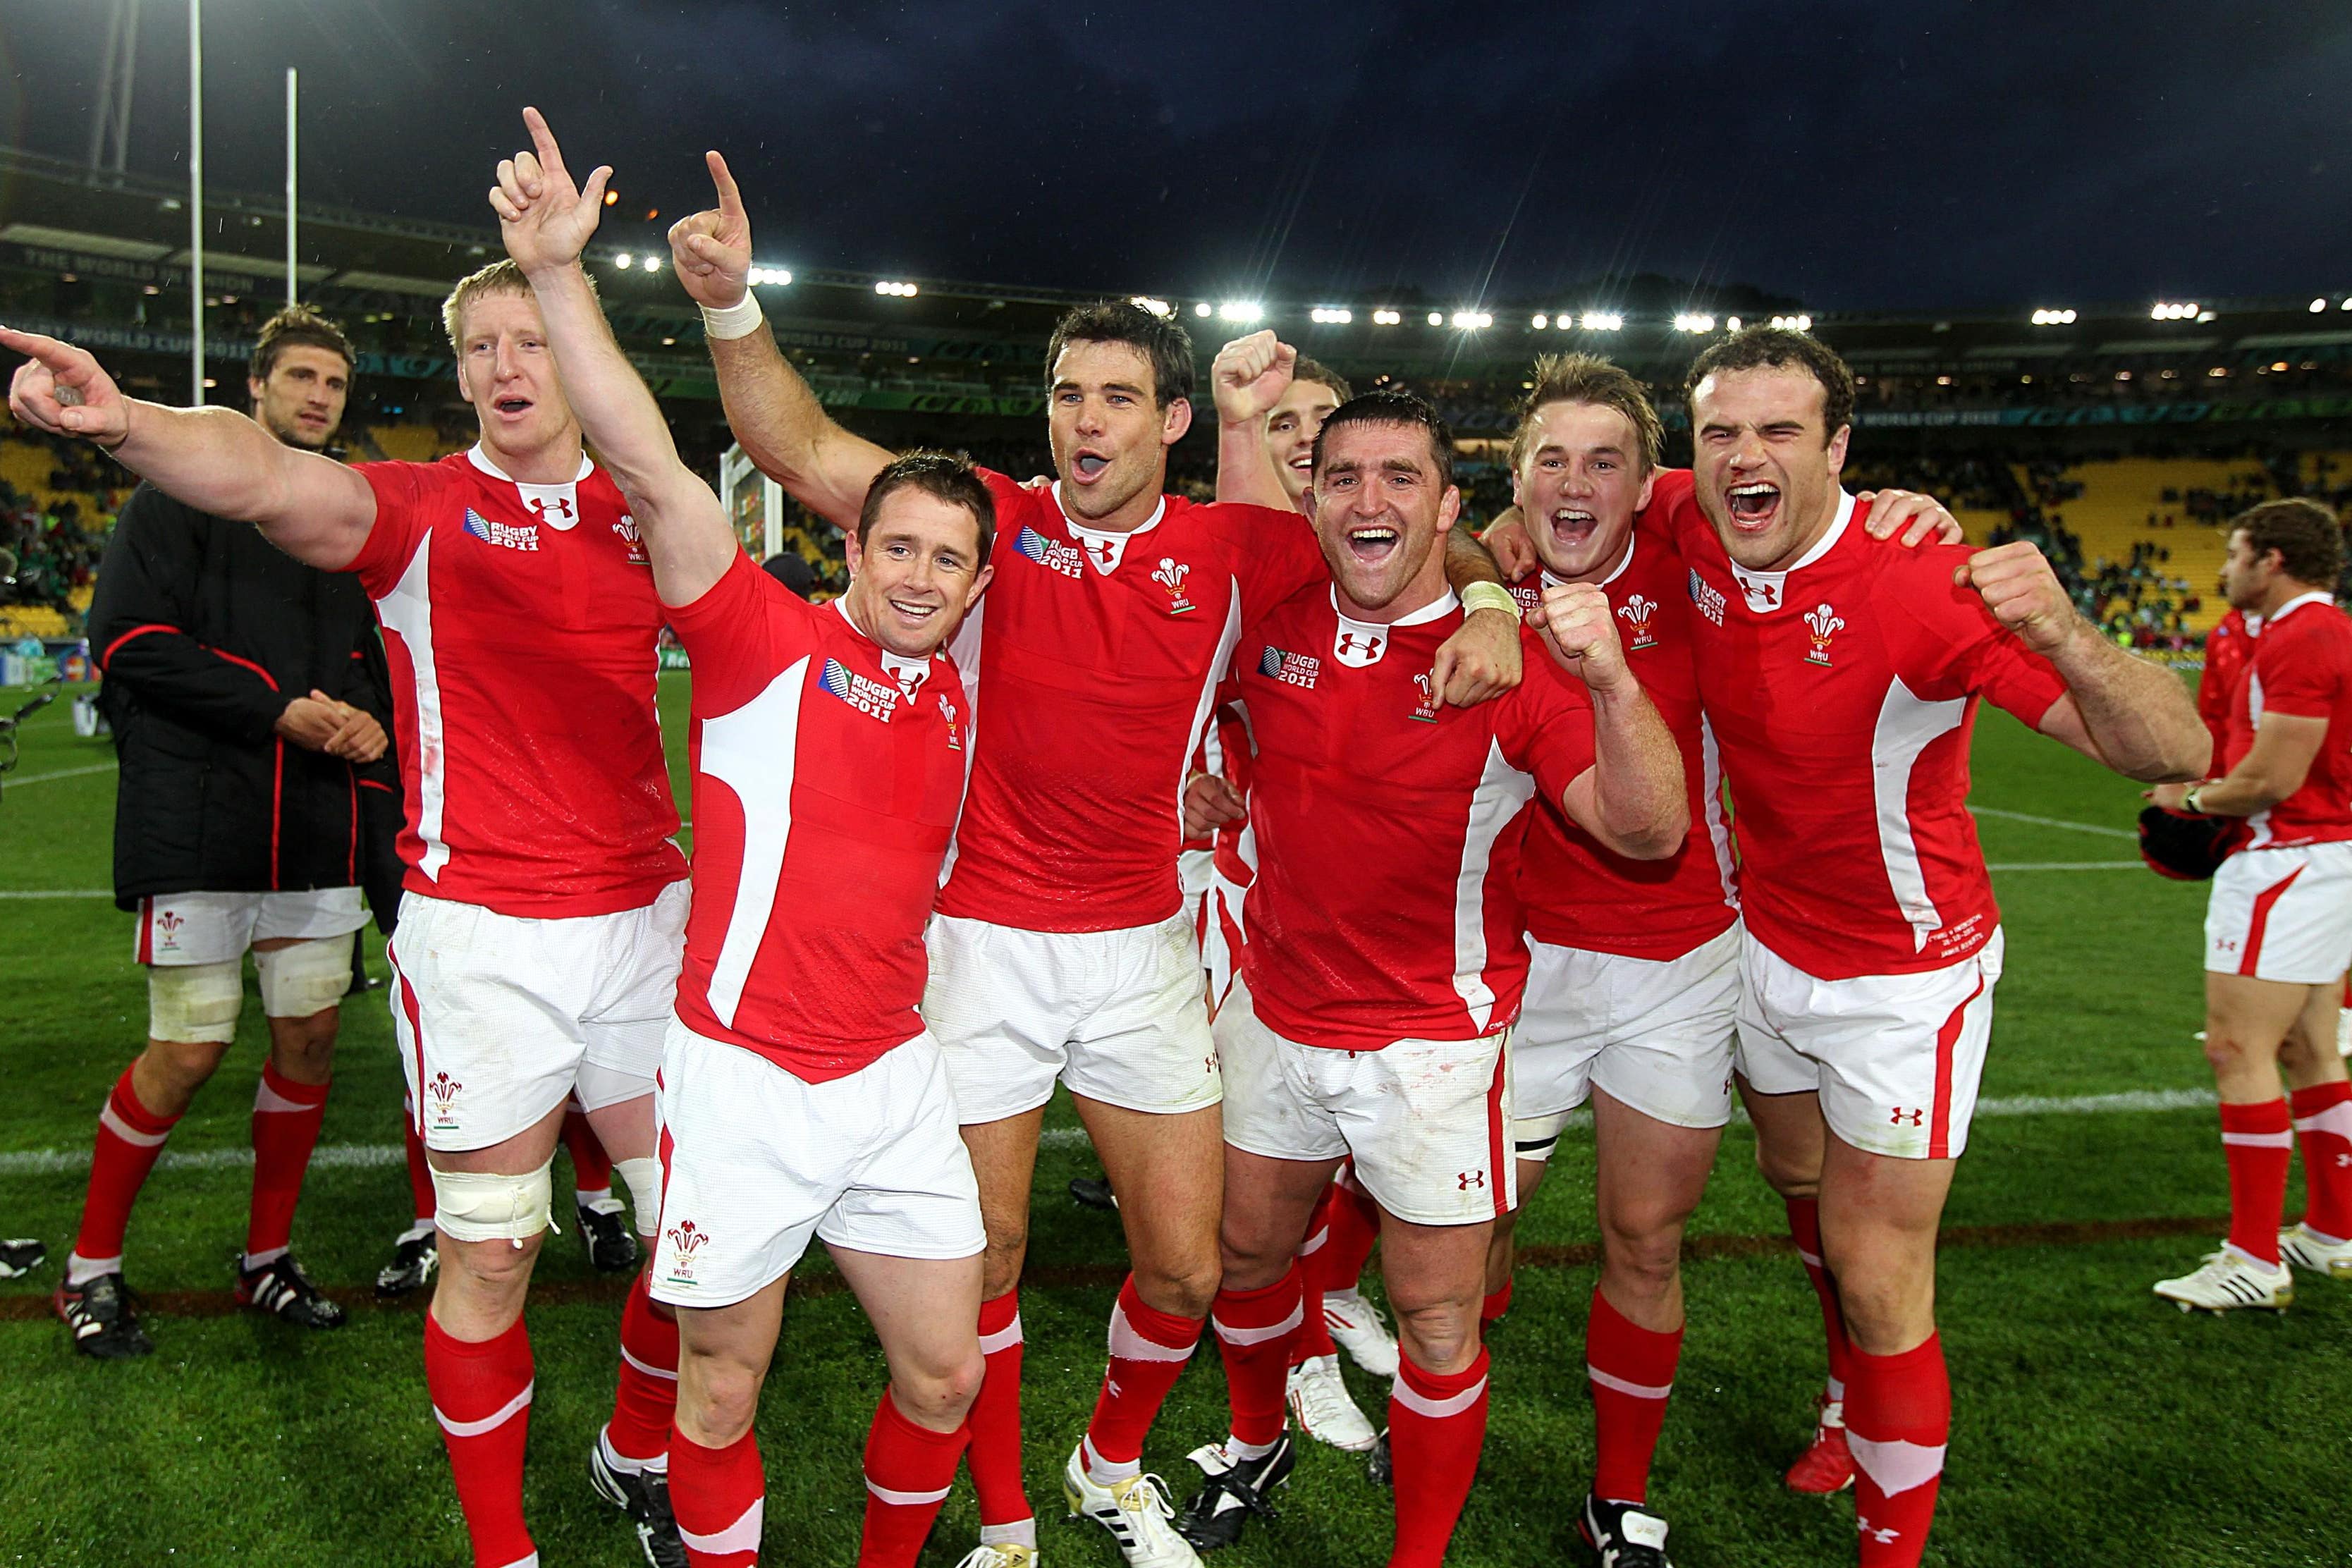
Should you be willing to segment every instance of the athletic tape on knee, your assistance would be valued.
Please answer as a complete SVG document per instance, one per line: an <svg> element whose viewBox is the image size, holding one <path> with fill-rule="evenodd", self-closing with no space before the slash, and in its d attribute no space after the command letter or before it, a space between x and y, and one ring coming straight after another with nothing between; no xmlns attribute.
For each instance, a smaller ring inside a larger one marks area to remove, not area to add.
<svg viewBox="0 0 2352 1568"><path fill-rule="evenodd" d="M661 1194L661 1168L657 1159L648 1156L614 1162L614 1169L628 1187L635 1227L639 1236L650 1237L657 1227Z"/></svg>
<svg viewBox="0 0 2352 1568"><path fill-rule="evenodd" d="M512 1240L519 1244L551 1227L551 1160L526 1176L435 1170L431 1172L436 1203L436 1223L444 1233L459 1241Z"/></svg>
<svg viewBox="0 0 2352 1568"><path fill-rule="evenodd" d="M1517 1159L1532 1162L1549 1162L1572 1112L1561 1111L1545 1116L1513 1120L1510 1130Z"/></svg>
<svg viewBox="0 0 2352 1568"><path fill-rule="evenodd" d="M275 951L255 951L255 961L266 1015L275 1018L306 1018L338 1005L351 985L352 936L349 935L306 940Z"/></svg>
<svg viewBox="0 0 2352 1568"><path fill-rule="evenodd" d="M243 997L241 959L207 964L149 966L150 1037L165 1041L226 1043L233 1040Z"/></svg>

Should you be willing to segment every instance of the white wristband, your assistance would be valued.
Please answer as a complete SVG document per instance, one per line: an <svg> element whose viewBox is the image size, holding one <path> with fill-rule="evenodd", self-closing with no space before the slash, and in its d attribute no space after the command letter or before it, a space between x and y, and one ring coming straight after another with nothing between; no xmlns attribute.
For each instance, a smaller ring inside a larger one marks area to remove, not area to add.
<svg viewBox="0 0 2352 1568"><path fill-rule="evenodd" d="M1498 584L1482 581L1467 584L1458 595L1466 615L1484 609L1494 609L1516 617L1518 614L1517 603L1507 588Z"/></svg>
<svg viewBox="0 0 2352 1568"><path fill-rule="evenodd" d="M747 336L759 328L764 318L757 299L747 289L744 299L733 305L716 310L707 307L700 307L707 339L730 341Z"/></svg>

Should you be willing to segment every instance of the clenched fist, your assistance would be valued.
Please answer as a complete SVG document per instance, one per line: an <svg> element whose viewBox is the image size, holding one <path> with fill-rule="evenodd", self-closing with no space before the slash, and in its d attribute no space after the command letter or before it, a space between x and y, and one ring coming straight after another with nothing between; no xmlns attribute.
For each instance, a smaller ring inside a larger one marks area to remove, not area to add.
<svg viewBox="0 0 2352 1568"><path fill-rule="evenodd" d="M2036 652L2049 657L2087 627L2046 558L2034 543L2021 541L1976 552L1954 574L1957 584L1974 587L1996 618Z"/></svg>
<svg viewBox="0 0 2352 1568"><path fill-rule="evenodd" d="M1538 631L1561 665L1596 692L1612 690L1631 678L1606 594L1599 586L1585 583L1567 583L1546 588L1540 605L1528 615L1530 624Z"/></svg>
<svg viewBox="0 0 2352 1568"><path fill-rule="evenodd" d="M1211 379L1220 421L1230 426L1263 416L1276 405L1291 383L1297 356L1297 349L1279 341L1274 331L1265 330L1228 342L1214 359Z"/></svg>

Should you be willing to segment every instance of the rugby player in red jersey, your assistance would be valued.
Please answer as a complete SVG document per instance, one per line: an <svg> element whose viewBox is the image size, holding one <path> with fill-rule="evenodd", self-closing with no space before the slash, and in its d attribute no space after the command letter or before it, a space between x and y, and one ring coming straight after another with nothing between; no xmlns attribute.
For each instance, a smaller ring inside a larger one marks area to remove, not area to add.
<svg viewBox="0 0 2352 1568"><path fill-rule="evenodd" d="M407 869L393 957L394 1029L432 1165L442 1261L423 1335L427 1389L446 1448L478 1568L515 1568L539 1560L522 1512L522 1473L534 1365L521 1309L550 1215L550 1161L574 1090L630 1189L641 1235L659 1212L653 1094L687 917L686 873L655 707L655 641L665 618L629 503L586 455L527 279L505 260L462 281L444 309L460 384L481 426L477 446L436 463L343 464L281 444L230 409L177 409L126 398L87 353L52 340L0 330L0 343L36 357L15 374L10 406L39 428L92 439L156 487L205 511L255 522L274 543L315 567L354 573L376 605L392 671L406 819L398 844ZM639 1272L623 1312L618 1395L591 1458L599 1491L628 1510L649 1563L682 1562L663 1479L676 1386L677 1330Z"/></svg>
<svg viewBox="0 0 2352 1568"><path fill-rule="evenodd" d="M940 650L988 583L994 505L968 464L939 454L912 454L884 467L868 491L849 545L850 588L830 606L810 605L766 574L740 546L710 488L680 462L659 408L615 344L577 257L597 226L604 169L576 188L543 121L531 113L535 150L501 164L494 202L509 253L530 276L576 409L638 519L658 594L695 665L693 734L697 889L659 1087L664 1194L653 1289L678 1310L682 1352L670 1486L688 1561L699 1568L741 1568L758 1558L765 1487L751 1420L777 1339L788 1277L813 1236L824 1242L877 1330L891 1372L865 1448L866 1513L861 1565L912 1565L953 1479L969 1436L964 1416L983 1372L976 1329L984 1229L940 1055L917 1013L925 978L923 929L962 794L970 721L957 669Z"/></svg>
<svg viewBox="0 0 2352 1568"><path fill-rule="evenodd" d="M1129 302L1071 311L1047 348L1048 424L1059 481L1038 490L985 472L1006 542L987 603L965 622L955 649L977 728L968 794L928 939L932 966L923 1012L946 1057L989 1227L980 1330L990 1369L973 1410L971 1457L989 1561L1019 1564L1034 1552L1034 1524L1019 1475L1019 1279L1042 1112L1057 1081L1068 1087L1116 1194L1132 1265L1109 1323L1109 1363L1091 1422L1061 1476L1072 1510L1103 1525L1137 1568L1184 1568L1195 1559L1140 1456L1153 1417L1196 1345L1216 1288L1221 1090L1195 945L1178 885L1181 797L1220 673L1244 621L1324 570L1310 532L1295 511L1193 503L1163 493L1168 448L1191 424L1192 349L1181 328ZM845 526L891 454L835 425L778 350L744 284L751 258L749 224L722 159L709 154L721 204L671 230L677 275L701 307L730 424L747 453L802 503ZM1435 659L1436 686L1448 700L1469 701L1517 680L1517 626L1499 608L1476 616ZM1216 389L1223 440L1244 429L1253 444L1278 385L1221 375ZM1452 559L1465 579L1495 575L1482 549Z"/></svg>
<svg viewBox="0 0 2352 1568"><path fill-rule="evenodd" d="M1865 507L1840 489L1853 405L1852 375L1833 353L1804 333L1759 327L1714 343L1695 360L1687 381L1696 457L1695 498L1656 488L1687 564L1701 697L1731 786L1744 928L1738 1060L1766 1167L1817 1164L1823 1253L1852 1343L1844 1420L1857 1474L1860 1560L1874 1568L1916 1565L1928 1534L1949 1426L1949 1390L1933 1308L1936 1229L1975 1103L2003 947L1992 891L1965 804L1969 737L1979 696L2126 776L2150 782L2200 777L2210 742L2178 678L2116 647L2080 616L2036 547L1880 549L1856 525Z"/></svg>
<svg viewBox="0 0 2352 1568"><path fill-rule="evenodd" d="M2158 806L2247 820L2249 837L2213 874L2206 925L2206 1055L2216 1075L2232 1221L2224 1246L2189 1275L2158 1282L2154 1291L2187 1309L2284 1308L2294 1297L2291 1263L2325 1277L2352 1279L2352 1088L2335 1042L2344 974L2352 962L2352 625L2331 598L2344 559L2342 526L2326 506L2299 498L2260 504L2231 521L2221 586L2239 622L2239 648L2208 659L2208 685L2223 685L2227 719L2220 776L2189 786L2164 785L2149 793ZM2281 1230L2294 1135L2302 1135L2308 1202L2302 1222Z"/></svg>
<svg viewBox="0 0 2352 1568"><path fill-rule="evenodd" d="M1466 711L1444 711L1431 692L1428 663L1461 613L1444 581L1440 541L1459 517L1450 433L1426 402L1386 392L1353 398L1326 420L1316 445L1313 500L1328 580L1302 588L1247 628L1235 651L1238 695L1255 742L1249 818L1262 859L1249 899L1242 979L1218 1015L1216 1040L1228 1079L1223 1286L1213 1313L1229 1379L1231 1436L1193 1454L1210 1478L1180 1525L1198 1546L1226 1545L1293 1468L1283 1396L1287 1342L1303 1317L1296 1254L1312 1211L1343 1156L1381 1206L1385 1281L1399 1323L1401 1366L1389 1413L1397 1517L1392 1565L1441 1562L1484 1446L1487 1367L1477 1319L1492 1223L1513 1204L1508 1041L1528 970L1516 868L1529 801L1539 795L1618 853L1643 858L1672 855L1688 823L1683 772L1672 736L1628 666L1601 592L1581 583L1548 589L1528 679L1507 697Z"/></svg>

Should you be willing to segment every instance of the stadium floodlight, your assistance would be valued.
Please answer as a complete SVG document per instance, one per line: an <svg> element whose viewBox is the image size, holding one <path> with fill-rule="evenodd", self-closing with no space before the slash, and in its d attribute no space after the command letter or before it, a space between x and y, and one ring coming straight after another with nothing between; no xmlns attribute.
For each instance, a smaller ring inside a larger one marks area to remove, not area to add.
<svg viewBox="0 0 2352 1568"><path fill-rule="evenodd" d="M874 291L878 295L900 298L914 298L919 292L919 287L911 282L890 280L877 280L874 285Z"/></svg>
<svg viewBox="0 0 2352 1568"><path fill-rule="evenodd" d="M1547 314L1538 312L1533 315L1531 319L1531 328L1538 331L1546 330L1549 325L1549 319Z"/></svg>
<svg viewBox="0 0 2352 1568"><path fill-rule="evenodd" d="M1673 320L1673 326L1675 331L1694 334L1701 334L1712 331L1715 326L1715 320L1711 315L1703 313L1677 313Z"/></svg>
<svg viewBox="0 0 2352 1568"><path fill-rule="evenodd" d="M1623 318L1619 312L1597 311L1585 311L1579 319L1579 324L1584 331L1613 331L1621 330L1623 324Z"/></svg>
<svg viewBox="0 0 2352 1568"><path fill-rule="evenodd" d="M648 254L640 258L639 264L642 269L649 274L661 270L663 258L656 254Z"/></svg>
<svg viewBox="0 0 2352 1568"><path fill-rule="evenodd" d="M1173 308L1170 302L1152 297L1136 296L1130 298L1130 302L1157 318L1165 319L1173 313Z"/></svg>
<svg viewBox="0 0 2352 1568"><path fill-rule="evenodd" d="M2032 324L2038 326L2049 326L2073 324L2077 319L2077 313L2073 308L2062 309L2039 309L2033 311L2031 318Z"/></svg>
<svg viewBox="0 0 2352 1568"><path fill-rule="evenodd" d="M1742 330L1742 319L1735 315L1726 318L1725 325L1727 331L1737 332Z"/></svg>
<svg viewBox="0 0 2352 1568"><path fill-rule="evenodd" d="M614 258L614 266L621 270L628 270L634 266L635 258L631 253L621 253Z"/></svg>
<svg viewBox="0 0 2352 1568"><path fill-rule="evenodd" d="M1478 330L1491 326L1493 319L1489 313L1473 310L1458 310L1454 313L1451 319L1453 326L1457 330L1467 331Z"/></svg>
<svg viewBox="0 0 2352 1568"><path fill-rule="evenodd" d="M2347 311L2352 311L2352 297L2347 297L2340 303L2339 310Z"/></svg>
<svg viewBox="0 0 2352 1568"><path fill-rule="evenodd" d="M2152 307L2150 314L2152 320L2164 321L2198 319L2200 315L2200 306L2194 302L2176 302L2158 301Z"/></svg>
<svg viewBox="0 0 2352 1568"><path fill-rule="evenodd" d="M1218 306L1218 318L1227 321L1241 323L1255 322L1262 318L1263 306L1256 301L1227 300Z"/></svg>
<svg viewBox="0 0 2352 1568"><path fill-rule="evenodd" d="M1428 325L1434 327L1443 325L1444 321L1443 313L1436 311L1430 311L1427 317Z"/></svg>
<svg viewBox="0 0 2352 1568"><path fill-rule="evenodd" d="M1401 324L1402 319L1401 313L1393 310L1379 309L1372 312L1372 321L1375 325L1391 326ZM2352 301L2347 301L2347 308L2352 308Z"/></svg>
<svg viewBox="0 0 2352 1568"><path fill-rule="evenodd" d="M2324 297L2315 297L2311 301L2308 308L2310 312L2315 314L2321 313L2326 310L2328 307L2328 300Z"/></svg>
<svg viewBox="0 0 2352 1568"><path fill-rule="evenodd" d="M1352 322L1352 311L1345 308L1317 306L1310 310L1310 320L1317 324L1349 324Z"/></svg>
<svg viewBox="0 0 2352 1568"><path fill-rule="evenodd" d="M1809 331L1812 323L1809 314L1796 314L1784 316L1776 315L1770 319L1770 327L1801 332Z"/></svg>
<svg viewBox="0 0 2352 1568"><path fill-rule="evenodd" d="M753 266L748 270L746 279L747 286L752 287L770 286L784 286L793 283L793 275L789 269L757 266Z"/></svg>
<svg viewBox="0 0 2352 1568"><path fill-rule="evenodd" d="M1200 301L1194 307L1195 317L1207 318L1213 314L1213 306L1205 301Z"/></svg>

